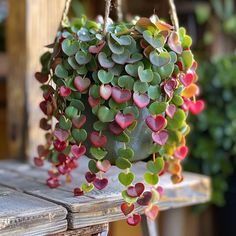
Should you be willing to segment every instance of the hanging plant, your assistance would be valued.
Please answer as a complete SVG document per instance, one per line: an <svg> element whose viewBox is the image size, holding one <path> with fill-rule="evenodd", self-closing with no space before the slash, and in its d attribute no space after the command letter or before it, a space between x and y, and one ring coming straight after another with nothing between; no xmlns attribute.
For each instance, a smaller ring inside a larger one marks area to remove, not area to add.
<svg viewBox="0 0 236 236"><path fill-rule="evenodd" d="M196 101L195 97L199 92L196 72L197 64L190 49L192 41L183 28L175 30L173 26L160 20L155 15L150 18L140 18L129 23L107 23L109 10L106 14L104 24L89 20L83 17L67 23L58 33L51 52L47 52L41 57L42 71L36 73L36 79L42 84L43 98L40 107L44 115L40 122L40 127L45 130L46 144L38 146L38 155L35 159L35 165L42 166L45 160L52 163L53 169L49 171L48 185L52 188L60 186L60 177L65 176L67 181L71 181L71 171L77 167L77 161L81 156L85 155L91 158L88 165L88 170L85 175L86 182L74 189L74 196L82 196L95 188L100 190L105 188L110 182L103 174L110 170L111 165L116 165L121 171L117 177L124 188L122 194L124 201L121 205L121 210L127 218L128 224L135 225L140 222L140 215L135 212L135 204L146 206L145 215L154 220L158 213L158 207L154 204L158 201L163 190L159 184L159 177L167 172L171 173L173 183L178 183L183 180L180 162L188 155L188 148L185 143L185 138L190 129L186 121L188 111L197 115L204 107L202 100ZM153 159L147 162L142 182L135 182L135 175L131 170L132 163L138 161L147 159L151 154ZM149 186L145 188L143 181Z"/></svg>

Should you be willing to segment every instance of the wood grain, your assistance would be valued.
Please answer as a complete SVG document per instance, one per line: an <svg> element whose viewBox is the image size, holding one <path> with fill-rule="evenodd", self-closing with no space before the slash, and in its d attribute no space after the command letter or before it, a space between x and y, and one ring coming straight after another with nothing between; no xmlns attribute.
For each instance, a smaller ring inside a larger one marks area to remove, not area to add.
<svg viewBox="0 0 236 236"><path fill-rule="evenodd" d="M36 168L29 166L11 162L11 164L3 163L0 167L0 183L15 189L21 190L27 193L59 204L67 208L68 212L68 226L70 229L74 229L96 224L100 224L124 219L124 215L120 212L120 203L123 201L120 192L123 188L119 183L116 176L118 171L116 167L112 167L108 175L112 182L110 186L101 191L94 190L85 196L81 197L73 197L73 189L78 183L78 176L75 182L68 186L63 185L57 189L49 189L45 184L46 170ZM165 175L160 178L160 185L164 187L165 192L161 199L157 204L161 210L186 206L205 202L209 200L210 196L210 180L208 177L191 173L184 173L185 179L182 183L175 185L171 183L169 175ZM133 165L133 170L135 173L138 181L140 181L144 172L146 163L140 162ZM85 168L81 168L80 171L74 174L81 177ZM85 156L81 161L81 166L89 160ZM137 211L141 213L143 212L143 207L137 207Z"/></svg>
<svg viewBox="0 0 236 236"><path fill-rule="evenodd" d="M67 223L66 218L67 213L66 209L60 206L36 197L4 187L0 186L0 235L44 235L48 233L56 231L58 232L65 231L67 227Z"/></svg>

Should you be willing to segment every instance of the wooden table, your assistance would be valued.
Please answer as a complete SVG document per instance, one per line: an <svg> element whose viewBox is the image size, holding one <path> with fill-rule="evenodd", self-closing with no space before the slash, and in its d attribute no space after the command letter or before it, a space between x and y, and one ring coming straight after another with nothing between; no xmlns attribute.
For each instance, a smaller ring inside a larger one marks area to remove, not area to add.
<svg viewBox="0 0 236 236"><path fill-rule="evenodd" d="M46 169L38 169L27 164L23 164L15 162L0 162L0 235L47 235L51 234L62 235L90 235L95 234L106 235L108 231L108 223L114 221L125 219L119 207L122 200L120 192L124 188L117 182L117 174L120 170L114 166L109 172L109 179L112 184L101 191L94 190L85 196L77 197L73 197L73 188L81 183L84 179L83 174L86 170L88 159L85 157L79 160L80 169L73 174L75 181L68 185L63 184L62 186L56 189L51 189L44 183L47 177L47 173ZM170 180L170 176L165 175L160 178L160 184L165 188L165 192L158 204L161 210L186 206L205 202L209 200L210 194L210 180L208 177L191 173L184 173L185 179L181 184L173 185ZM140 162L133 165L133 170L136 174L137 181L140 181L145 168L145 162ZM137 207L138 212L142 213L143 207Z"/></svg>

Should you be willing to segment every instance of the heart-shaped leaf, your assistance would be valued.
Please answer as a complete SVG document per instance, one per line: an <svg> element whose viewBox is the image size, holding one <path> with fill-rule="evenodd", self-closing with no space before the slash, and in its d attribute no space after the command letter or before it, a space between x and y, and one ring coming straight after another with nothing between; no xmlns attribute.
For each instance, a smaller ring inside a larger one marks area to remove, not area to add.
<svg viewBox="0 0 236 236"><path fill-rule="evenodd" d="M69 135L68 131L58 128L56 128L53 133L56 138L61 142L66 141L68 139Z"/></svg>
<svg viewBox="0 0 236 236"><path fill-rule="evenodd" d="M76 116L72 118L72 123L75 128L79 129L85 124L86 120L86 116L84 115L79 115L81 116Z"/></svg>
<svg viewBox="0 0 236 236"><path fill-rule="evenodd" d="M166 110L166 114L171 118L173 118L174 115L176 111L176 106L174 104L170 104L170 106L169 104Z"/></svg>
<svg viewBox="0 0 236 236"><path fill-rule="evenodd" d="M180 160L186 159L184 158L187 156L188 152L188 147L186 146L180 146L182 147L178 147L175 151L174 153L174 157Z"/></svg>
<svg viewBox="0 0 236 236"><path fill-rule="evenodd" d="M123 114L120 112L116 114L115 119L115 120L119 125L122 129L125 129L132 124L135 118L133 114L131 113Z"/></svg>
<svg viewBox="0 0 236 236"><path fill-rule="evenodd" d="M112 52L112 53L117 54L122 54L124 51L124 47L120 45L114 40L110 37L110 34L108 34L108 45L110 49Z"/></svg>
<svg viewBox="0 0 236 236"><path fill-rule="evenodd" d="M126 48L122 54L112 54L112 59L115 63L123 65L127 62L130 56L129 52Z"/></svg>
<svg viewBox="0 0 236 236"><path fill-rule="evenodd" d="M143 108L147 106L149 104L150 100L150 99L147 94L143 94L133 93L133 99L136 106L142 109Z"/></svg>
<svg viewBox="0 0 236 236"><path fill-rule="evenodd" d="M121 210L125 216L129 215L132 211L133 213L134 208L134 204L129 204L125 202L126 203L122 203L121 206Z"/></svg>
<svg viewBox="0 0 236 236"><path fill-rule="evenodd" d="M133 198L135 197L131 197L128 195L126 190L125 190L123 191L122 192L122 196L125 201L130 204L135 203L137 201L137 197Z"/></svg>
<svg viewBox="0 0 236 236"><path fill-rule="evenodd" d="M118 176L119 182L125 186L129 186L133 181L135 177L135 175L131 172L127 173L121 172Z"/></svg>
<svg viewBox="0 0 236 236"><path fill-rule="evenodd" d="M100 148L91 147L90 150L91 155L95 158L95 159L100 160L104 159L107 154L107 151L104 150ZM96 167L97 169L97 166Z"/></svg>
<svg viewBox="0 0 236 236"><path fill-rule="evenodd" d="M160 87L158 86L149 86L148 89L148 97L153 100L157 100L160 96L161 94Z"/></svg>
<svg viewBox="0 0 236 236"><path fill-rule="evenodd" d="M102 84L100 87L99 93L100 91L100 95L104 100L108 100L110 98L112 91L112 89L110 85L106 85Z"/></svg>
<svg viewBox="0 0 236 236"><path fill-rule="evenodd" d="M111 133L115 135L116 136L118 136L124 131L115 121L108 124L110 125L108 126Z"/></svg>
<svg viewBox="0 0 236 236"><path fill-rule="evenodd" d="M182 57L185 69L186 70L187 70L192 67L193 61L193 54L190 52L192 51L186 50L184 51L183 51L181 55Z"/></svg>
<svg viewBox="0 0 236 236"><path fill-rule="evenodd" d="M78 77L75 77L74 81L74 85L76 89L80 92L82 92L86 91L89 87L91 83L90 79L88 78L83 78L80 76L76 76Z"/></svg>
<svg viewBox="0 0 236 236"><path fill-rule="evenodd" d="M72 106L69 106L65 109L65 113L67 117L71 119L76 116L77 116L78 112L78 109Z"/></svg>
<svg viewBox="0 0 236 236"><path fill-rule="evenodd" d="M111 164L109 160L104 160L102 161L97 161L96 165L97 169L98 169L103 172L105 173L106 172L111 168Z"/></svg>
<svg viewBox="0 0 236 236"><path fill-rule="evenodd" d="M83 145L80 146L74 145L71 146L71 151L72 155L76 158L78 158L85 154L86 152L86 147Z"/></svg>
<svg viewBox="0 0 236 236"><path fill-rule="evenodd" d="M194 79L194 75L191 73L183 74L182 72L179 77L179 79L184 86L187 87L192 83Z"/></svg>
<svg viewBox="0 0 236 236"><path fill-rule="evenodd" d="M94 160L90 160L88 164L88 166L89 170L93 173L95 173L99 172L99 171L96 166L96 161ZM90 151L91 153L91 149L90 147ZM92 180L93 181L95 178Z"/></svg>
<svg viewBox="0 0 236 236"><path fill-rule="evenodd" d="M116 113L114 110L107 108L109 107L104 106L100 106L98 110L97 115L100 121L105 123L106 122L110 122L114 120Z"/></svg>
<svg viewBox="0 0 236 236"><path fill-rule="evenodd" d="M158 49L159 49L159 50L163 48L165 43L165 37L164 39L163 35L159 34L155 34L153 35L149 30L145 30L143 33L143 37L153 48Z"/></svg>
<svg viewBox="0 0 236 236"><path fill-rule="evenodd" d="M127 143L131 142L130 141L130 137L124 132L114 138L116 139L116 140L120 142Z"/></svg>
<svg viewBox="0 0 236 236"><path fill-rule="evenodd" d="M176 32L172 31L168 39L168 46L175 52L179 54L181 54L183 50L182 46L179 40L178 34Z"/></svg>
<svg viewBox="0 0 236 236"><path fill-rule="evenodd" d="M90 134L89 138L91 142L94 147L104 147L106 145L107 141L107 137L105 135L98 133L100 132L94 131L91 133Z"/></svg>
<svg viewBox="0 0 236 236"><path fill-rule="evenodd" d="M88 63L91 59L92 58L91 54L87 52L87 53L83 51L78 51L75 56L75 58L76 62L80 65L84 65Z"/></svg>
<svg viewBox="0 0 236 236"><path fill-rule="evenodd" d="M59 123L59 127L65 130L69 130L72 126L72 122L64 116L60 116Z"/></svg>
<svg viewBox="0 0 236 236"><path fill-rule="evenodd" d="M68 71L64 68L62 64L58 64L55 69L55 75L60 78L67 78L68 76Z"/></svg>
<svg viewBox="0 0 236 236"><path fill-rule="evenodd" d="M118 149L118 156L123 157L127 159L132 159L134 155L134 153L133 149L129 148L122 148Z"/></svg>
<svg viewBox="0 0 236 236"><path fill-rule="evenodd" d="M159 209L157 205L152 205L151 208L146 208L144 212L145 212L145 215L151 220L155 220L159 212Z"/></svg>
<svg viewBox="0 0 236 236"><path fill-rule="evenodd" d="M74 196L83 196L84 194L83 190L80 188L75 188L74 191Z"/></svg>
<svg viewBox="0 0 236 236"><path fill-rule="evenodd" d="M99 190L101 190L105 188L108 184L108 179L106 178L101 178L103 179L98 178L94 178L96 179L93 181L94 186Z"/></svg>
<svg viewBox="0 0 236 236"><path fill-rule="evenodd" d="M146 182L147 183L151 185L155 185L159 182L159 178L158 175L148 172L147 171L144 175L144 179Z"/></svg>
<svg viewBox="0 0 236 236"><path fill-rule="evenodd" d="M189 111L193 114L196 115L202 112L205 108L205 104L203 100L198 100L198 101L190 103L189 107Z"/></svg>
<svg viewBox="0 0 236 236"><path fill-rule="evenodd" d="M105 84L109 83L113 80L114 76L111 72L108 71L108 72L104 70L99 70L98 73L98 79L104 84Z"/></svg>
<svg viewBox="0 0 236 236"><path fill-rule="evenodd" d="M85 178L86 179L88 183L90 183L94 181L96 177L96 174L88 171L87 173L86 171Z"/></svg>
<svg viewBox="0 0 236 236"><path fill-rule="evenodd" d="M191 84L183 90L181 94L182 96L186 98L190 98L197 95L199 92L199 87L195 84Z"/></svg>
<svg viewBox="0 0 236 236"><path fill-rule="evenodd" d="M126 75L124 75L118 78L118 84L121 88L125 88L129 90L132 90L133 88L134 83L134 79L130 76Z"/></svg>
<svg viewBox="0 0 236 236"><path fill-rule="evenodd" d="M163 170L164 166L164 162L163 158L156 158L156 160L154 161L148 161L147 164L147 168L150 172L154 174L158 174Z"/></svg>
<svg viewBox="0 0 236 236"><path fill-rule="evenodd" d="M151 69L148 69L144 70L143 67L140 66L138 69L138 75L141 81L144 82L151 82L153 79L153 73Z"/></svg>
<svg viewBox="0 0 236 236"><path fill-rule="evenodd" d="M141 216L138 214L133 214L133 215L127 218L127 223L132 226L134 226L138 225L141 221Z"/></svg>
<svg viewBox="0 0 236 236"><path fill-rule="evenodd" d="M133 64L128 64L125 66L125 70L127 73L128 74L134 77L137 77L138 75L138 68L140 67L144 67L144 66L142 62L138 62Z"/></svg>
<svg viewBox="0 0 236 236"><path fill-rule="evenodd" d="M146 82L136 81L134 84L133 90L135 90L133 91L139 93L143 93L147 92L148 88L148 83Z"/></svg>
<svg viewBox="0 0 236 236"><path fill-rule="evenodd" d="M59 92L60 96L65 97L66 97L70 96L71 92L71 89L65 86L61 86L59 89Z"/></svg>
<svg viewBox="0 0 236 236"><path fill-rule="evenodd" d="M161 67L166 65L170 63L171 59L170 54L168 52L164 52L164 51L159 53L159 55L156 51L152 51L154 52L151 52L149 56L150 62L154 65L158 67Z"/></svg>
<svg viewBox="0 0 236 236"><path fill-rule="evenodd" d="M131 197L139 197L143 192L145 188L144 184L142 183L136 183L135 186L129 186L127 189L127 194Z"/></svg>
<svg viewBox="0 0 236 236"><path fill-rule="evenodd" d="M75 55L78 50L79 46L79 43L75 41L73 41L69 39L64 39L61 45L62 49L63 52L68 56L70 56Z"/></svg>
<svg viewBox="0 0 236 236"><path fill-rule="evenodd" d="M89 184L84 183L81 185L81 189L86 193L87 193L93 190L94 189L94 185L89 183Z"/></svg>
<svg viewBox="0 0 236 236"><path fill-rule="evenodd" d="M169 136L167 131L165 130L161 130L161 131L154 133L152 133L152 138L154 142L162 146L166 144L167 141Z"/></svg>
<svg viewBox="0 0 236 236"><path fill-rule="evenodd" d="M130 100L131 98L131 91L126 89L121 89L118 87L112 87L112 97L115 102L119 104L122 103L124 103Z"/></svg>
<svg viewBox="0 0 236 236"><path fill-rule="evenodd" d="M72 132L72 136L74 139L78 144L85 141L87 138L87 134L86 130L82 129L73 129Z"/></svg>
<svg viewBox="0 0 236 236"><path fill-rule="evenodd" d="M93 123L93 126L94 130L98 131L102 131L107 129L107 124L103 122L99 121L97 121Z"/></svg>
<svg viewBox="0 0 236 236"><path fill-rule="evenodd" d="M98 60L100 64L103 68L108 68L106 69L111 68L116 64L111 60L113 59L109 58L108 58L105 52L100 52L98 56Z"/></svg>
<svg viewBox="0 0 236 236"><path fill-rule="evenodd" d="M152 192L148 191L147 191L143 193L142 196L139 197L137 201L138 204L142 206L145 206L149 205L150 202L152 198Z"/></svg>
<svg viewBox="0 0 236 236"><path fill-rule="evenodd" d="M123 35L119 37L114 34L111 34L111 36L118 44L123 46L127 46L131 44L131 36L127 35Z"/></svg>
<svg viewBox="0 0 236 236"><path fill-rule="evenodd" d="M126 169L131 167L131 164L129 160L125 158L121 157L120 156L117 160L116 158L116 166L121 169Z"/></svg>
<svg viewBox="0 0 236 236"><path fill-rule="evenodd" d="M149 107L149 112L153 115L157 115L162 113L165 112L168 104L165 102L153 102Z"/></svg>
<svg viewBox="0 0 236 236"><path fill-rule="evenodd" d="M154 132L160 131L162 129L166 126L166 122L167 122L165 118L161 115L158 115L154 117L152 116L148 116L145 121L148 127Z"/></svg>

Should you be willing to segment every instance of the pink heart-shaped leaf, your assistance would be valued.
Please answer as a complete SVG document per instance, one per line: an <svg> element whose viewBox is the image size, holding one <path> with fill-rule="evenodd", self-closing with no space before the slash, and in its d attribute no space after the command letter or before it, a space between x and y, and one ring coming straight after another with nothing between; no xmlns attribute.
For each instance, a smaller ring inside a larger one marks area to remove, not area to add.
<svg viewBox="0 0 236 236"><path fill-rule="evenodd" d="M154 220L155 220L159 212L159 210L158 206L154 205L150 208L146 208L144 212L145 212L145 214L149 219Z"/></svg>
<svg viewBox="0 0 236 236"><path fill-rule="evenodd" d="M164 193L164 189L160 186L159 185L156 189L157 191L160 195L161 197Z"/></svg>
<svg viewBox="0 0 236 236"><path fill-rule="evenodd" d="M74 196L83 196L84 194L83 190L80 188L75 188L74 191Z"/></svg>
<svg viewBox="0 0 236 236"><path fill-rule="evenodd" d="M133 95L133 99L136 106L142 109L143 108L147 106L150 102L150 99L147 94L143 94L135 93Z"/></svg>
<svg viewBox="0 0 236 236"><path fill-rule="evenodd" d="M132 124L135 119L134 115L131 113L124 114L120 112L115 116L115 120L120 127L124 130L125 129Z"/></svg>
<svg viewBox="0 0 236 236"><path fill-rule="evenodd" d="M86 147L83 145L80 146L74 145L71 146L71 151L72 155L76 158L78 158L85 154L86 152Z"/></svg>
<svg viewBox="0 0 236 236"><path fill-rule="evenodd" d="M137 201L138 204L142 206L147 206L149 204L152 197L152 193L149 191L147 191L143 193L142 196L141 195Z"/></svg>
<svg viewBox="0 0 236 236"><path fill-rule="evenodd" d="M71 89L65 86L61 86L59 90L59 92L60 96L65 97L71 96L70 95L71 93Z"/></svg>
<svg viewBox="0 0 236 236"><path fill-rule="evenodd" d="M93 54L97 54L101 51L105 44L105 43L106 42L102 41L97 45L93 45L89 47L89 52Z"/></svg>
<svg viewBox="0 0 236 236"><path fill-rule="evenodd" d="M99 132L93 131L90 135L90 140L93 145L93 146L98 147L103 147L105 146L107 142L107 138L106 136L101 134L100 136Z"/></svg>
<svg viewBox="0 0 236 236"><path fill-rule="evenodd" d="M110 85L106 85L102 84L100 87L99 91L100 95L104 100L108 100L110 98L112 91L112 87Z"/></svg>
<svg viewBox="0 0 236 236"><path fill-rule="evenodd" d="M73 117L72 119L72 123L75 128L80 129L86 122L86 116L85 115L81 115L78 117Z"/></svg>
<svg viewBox="0 0 236 236"><path fill-rule="evenodd" d="M34 162L35 166L40 167L42 167L44 164L44 162L42 158L38 157L34 157Z"/></svg>
<svg viewBox="0 0 236 236"><path fill-rule="evenodd" d="M58 178L51 178L47 179L47 185L51 188L56 188L60 186L60 183Z"/></svg>
<svg viewBox="0 0 236 236"><path fill-rule="evenodd" d="M174 155L174 157L180 160L186 159L185 158L187 155L189 150L187 146L182 146L180 147L179 147L175 150Z"/></svg>
<svg viewBox="0 0 236 236"><path fill-rule="evenodd" d="M69 173L70 169L65 165L60 165L58 168L58 170L61 175L65 175L65 174Z"/></svg>
<svg viewBox="0 0 236 236"><path fill-rule="evenodd" d="M179 78L182 84L186 87L187 87L192 83L194 79L194 75L192 73L182 74L184 73L180 74Z"/></svg>
<svg viewBox="0 0 236 236"><path fill-rule="evenodd" d="M91 96L88 97L88 102L89 104L92 108L95 107L100 104L100 99L98 98L94 98Z"/></svg>
<svg viewBox="0 0 236 236"><path fill-rule="evenodd" d="M176 106L174 104L170 104L170 106L169 104L166 110L166 114L171 118L173 118L174 115L176 111Z"/></svg>
<svg viewBox="0 0 236 236"><path fill-rule="evenodd" d="M172 97L175 89L177 85L177 84L176 80L172 78L172 79L167 80L164 85L164 89L165 93L169 96L167 97Z"/></svg>
<svg viewBox="0 0 236 236"><path fill-rule="evenodd" d="M133 212L134 208L134 204L129 204L125 202L121 204L121 210L125 216L126 216L132 212Z"/></svg>
<svg viewBox="0 0 236 236"><path fill-rule="evenodd" d="M44 157L49 153L48 149L47 149L42 145L38 145L37 148L37 152L39 157Z"/></svg>
<svg viewBox="0 0 236 236"><path fill-rule="evenodd" d="M166 144L167 141L169 136L167 131L165 130L160 131L155 133L154 131L152 134L152 138L154 142L162 146Z"/></svg>
<svg viewBox="0 0 236 236"><path fill-rule="evenodd" d="M60 163L64 163L70 158L68 157L63 153L59 153L58 156L58 160Z"/></svg>
<svg viewBox="0 0 236 236"><path fill-rule="evenodd" d="M108 127L112 134L116 135L117 136L121 134L124 130L114 121L110 123L109 123Z"/></svg>
<svg viewBox="0 0 236 236"><path fill-rule="evenodd" d="M80 76L76 76L78 77L75 77L74 81L74 85L76 89L80 92L82 92L86 91L89 87L91 83L90 79L88 78L83 78Z"/></svg>
<svg viewBox="0 0 236 236"><path fill-rule="evenodd" d="M88 183L90 183L94 181L96 177L96 174L95 174L91 172L86 172L85 176L85 180L86 179Z"/></svg>
<svg viewBox="0 0 236 236"><path fill-rule="evenodd" d="M141 220L141 216L138 214L133 214L133 215L127 218L127 223L132 226L135 226L139 224Z"/></svg>
<svg viewBox="0 0 236 236"><path fill-rule="evenodd" d="M204 110L205 106L205 104L203 100L199 100L195 102L191 102L189 105L189 110L192 114L196 115L200 113Z"/></svg>
<svg viewBox="0 0 236 236"><path fill-rule="evenodd" d="M136 183L135 186L129 186L127 189L127 194L131 197L136 197L140 196L143 192L145 188L143 184L141 183Z"/></svg>
<svg viewBox="0 0 236 236"><path fill-rule="evenodd" d="M162 115L158 115L155 117L154 117L150 115L150 116L147 117L145 121L146 121L147 126L153 131L156 132L162 129L166 124L166 120Z"/></svg>
<svg viewBox="0 0 236 236"><path fill-rule="evenodd" d="M67 143L65 141L61 141L57 139L55 141L54 139L53 145L56 150L56 151L60 152L64 151L67 146Z"/></svg>
<svg viewBox="0 0 236 236"><path fill-rule="evenodd" d="M110 161L108 160L105 160L101 161L97 161L96 164L97 169L98 169L103 172L105 173L106 172L110 169L111 165Z"/></svg>
<svg viewBox="0 0 236 236"><path fill-rule="evenodd" d="M95 178L95 180L93 182L94 186L99 190L100 190L104 189L107 185L108 183L108 179L106 178L98 179L100 178Z"/></svg>
<svg viewBox="0 0 236 236"><path fill-rule="evenodd" d="M61 142L65 141L67 140L69 136L69 132L65 130L58 128L56 128L53 133L56 138Z"/></svg>
<svg viewBox="0 0 236 236"><path fill-rule="evenodd" d="M114 101L120 104L121 103L123 103L129 101L131 98L131 91L126 89L121 90L123 89L119 88L120 87L112 87L112 97Z"/></svg>

